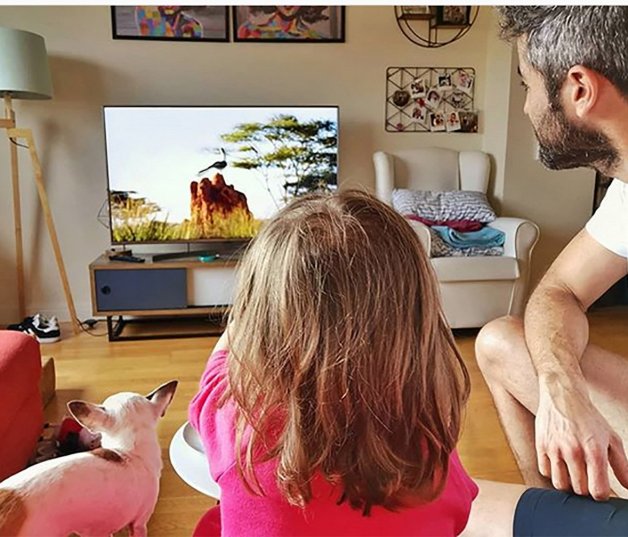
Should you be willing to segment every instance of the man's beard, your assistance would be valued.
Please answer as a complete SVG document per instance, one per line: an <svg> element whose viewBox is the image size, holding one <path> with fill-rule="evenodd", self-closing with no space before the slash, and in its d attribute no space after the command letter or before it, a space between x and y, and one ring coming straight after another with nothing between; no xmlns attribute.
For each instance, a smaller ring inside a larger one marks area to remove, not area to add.
<svg viewBox="0 0 628 537"><path fill-rule="evenodd" d="M602 132L570 123L559 104L553 104L540 120L538 126L534 127L535 134L539 144L539 158L542 164L550 169L557 170L585 167L593 168L606 175L610 175L618 166L620 159L618 152L608 137Z"/></svg>

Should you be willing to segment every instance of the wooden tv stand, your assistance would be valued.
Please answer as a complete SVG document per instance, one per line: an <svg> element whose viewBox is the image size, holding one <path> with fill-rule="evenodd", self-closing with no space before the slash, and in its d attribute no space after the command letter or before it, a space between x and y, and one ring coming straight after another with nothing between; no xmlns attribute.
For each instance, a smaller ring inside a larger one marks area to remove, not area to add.
<svg viewBox="0 0 628 537"><path fill-rule="evenodd" d="M219 335L223 329L222 319L232 303L235 280L235 270L239 257L222 257L210 262L204 262L196 258L159 261L153 261L152 255L136 255L145 259L145 263L137 263L111 260L105 255L101 255L89 265L93 316L106 316L109 341L156 338ZM135 331L130 335L124 335L125 328L132 323L148 325L147 321L168 321L173 324L184 319L192 319L204 318L195 330L181 329L175 332L163 331L149 335Z"/></svg>

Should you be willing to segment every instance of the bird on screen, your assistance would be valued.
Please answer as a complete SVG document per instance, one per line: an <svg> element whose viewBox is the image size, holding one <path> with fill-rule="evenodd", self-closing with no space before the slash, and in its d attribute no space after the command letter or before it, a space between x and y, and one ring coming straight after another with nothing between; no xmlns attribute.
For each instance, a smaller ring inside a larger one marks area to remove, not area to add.
<svg viewBox="0 0 628 537"><path fill-rule="evenodd" d="M198 174L199 175L213 168L214 168L220 171L227 167L226 154L225 150L223 148L219 148L222 154L222 160L219 160L213 163L209 166L199 171Z"/></svg>

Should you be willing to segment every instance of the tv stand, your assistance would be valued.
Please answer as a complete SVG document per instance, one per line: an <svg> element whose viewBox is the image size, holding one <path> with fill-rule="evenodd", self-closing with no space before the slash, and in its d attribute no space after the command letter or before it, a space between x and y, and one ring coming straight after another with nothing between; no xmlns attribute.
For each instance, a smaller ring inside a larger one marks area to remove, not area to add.
<svg viewBox="0 0 628 537"><path fill-rule="evenodd" d="M199 252L184 253L196 259L173 259L154 262L152 256L136 254L146 259L145 263L135 263L111 260L103 254L89 265L92 300L92 312L95 317L106 317L109 341L140 339L220 335L224 328L222 322L232 303L235 283L236 257L219 257L215 261L205 262L198 260ZM150 334L148 329L157 325L161 323L156 333ZM189 330L193 320L196 324L193 331ZM136 330L138 326L143 330Z"/></svg>

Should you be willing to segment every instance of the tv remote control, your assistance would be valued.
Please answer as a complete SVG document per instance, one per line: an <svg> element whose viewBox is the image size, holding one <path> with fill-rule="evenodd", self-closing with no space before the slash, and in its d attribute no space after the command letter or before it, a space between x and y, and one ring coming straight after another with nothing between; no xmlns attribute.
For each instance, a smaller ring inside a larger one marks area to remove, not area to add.
<svg viewBox="0 0 628 537"><path fill-rule="evenodd" d="M113 255L109 256L109 259L113 261L129 262L134 263L144 263L146 259L135 256L128 254L116 254L118 255Z"/></svg>

